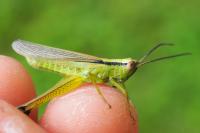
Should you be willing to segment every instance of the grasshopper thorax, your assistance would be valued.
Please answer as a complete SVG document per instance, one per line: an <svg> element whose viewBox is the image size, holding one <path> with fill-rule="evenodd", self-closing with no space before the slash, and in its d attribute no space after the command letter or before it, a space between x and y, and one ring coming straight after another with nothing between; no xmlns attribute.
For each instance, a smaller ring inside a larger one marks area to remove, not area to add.
<svg viewBox="0 0 200 133"><path fill-rule="evenodd" d="M109 64L111 64L109 76L113 78L119 82L123 82L127 80L137 69L137 61L130 58L125 58L127 59L115 59L111 61L113 62Z"/></svg>

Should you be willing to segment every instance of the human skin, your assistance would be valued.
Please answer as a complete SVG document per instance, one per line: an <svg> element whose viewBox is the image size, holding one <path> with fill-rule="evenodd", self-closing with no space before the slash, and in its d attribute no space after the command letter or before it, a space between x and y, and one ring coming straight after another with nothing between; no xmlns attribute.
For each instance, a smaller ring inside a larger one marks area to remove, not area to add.
<svg viewBox="0 0 200 133"><path fill-rule="evenodd" d="M18 106L23 103L34 98L36 94L35 92L33 83L31 78L27 72L24 68L19 62L14 59L10 57L0 55L0 99L4 100L11 104L15 106ZM31 118L36 121L37 119L37 115L36 111L33 111L30 115Z"/></svg>
<svg viewBox="0 0 200 133"><path fill-rule="evenodd" d="M111 87L100 84L98 85L105 97L112 107L108 108L107 104L103 101L101 97L96 91L93 85L88 83L83 85L79 88L69 94L56 98L50 102L45 112L41 118L39 124L33 121L27 116L15 108L15 106L23 103L31 99L35 96L35 92L32 81L29 75L24 68L19 62L12 58L4 56L0 56L0 99L2 99L0 102L0 133L7 133L12 131L15 133L20 132L33 132L42 133L47 131L54 133L103 133L137 133L137 119L135 109L131 107L133 118L131 118L129 105L126 98L119 92L115 89ZM34 120L36 120L36 110L30 117Z"/></svg>

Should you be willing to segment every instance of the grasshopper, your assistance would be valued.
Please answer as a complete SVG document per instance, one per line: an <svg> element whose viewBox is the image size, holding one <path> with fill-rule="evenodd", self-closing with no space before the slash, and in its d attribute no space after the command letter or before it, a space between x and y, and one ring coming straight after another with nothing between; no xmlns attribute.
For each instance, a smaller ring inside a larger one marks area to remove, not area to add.
<svg viewBox="0 0 200 133"><path fill-rule="evenodd" d="M123 94L127 99L129 104L128 94L124 86L125 81L135 73L137 69L145 64L171 58L181 56L188 55L191 53L181 53L173 55L161 57L147 61L144 60L153 52L160 47L165 46L170 46L173 44L163 43L159 44L155 46L146 53L143 57L138 60L135 60L131 58L119 59L112 59L102 58L85 54L46 46L26 41L21 40L17 40L12 43L13 49L19 54L25 57L28 63L35 68L40 69L46 70L58 73L62 75L63 79L45 93L18 107L16 107L28 115L31 111L33 109L38 107L42 104L52 99L52 98L66 94L76 89L80 86L85 82L91 82L95 87L98 93L102 98L105 103L111 108L111 106L104 96L100 89L96 84L99 83L107 83L112 86L113 86Z"/></svg>

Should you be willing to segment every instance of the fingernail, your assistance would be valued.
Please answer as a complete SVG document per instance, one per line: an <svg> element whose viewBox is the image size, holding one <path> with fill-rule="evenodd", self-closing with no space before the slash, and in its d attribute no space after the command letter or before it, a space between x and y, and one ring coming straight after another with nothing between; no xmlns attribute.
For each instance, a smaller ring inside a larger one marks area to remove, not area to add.
<svg viewBox="0 0 200 133"><path fill-rule="evenodd" d="M21 133L22 131L22 129L18 127L20 127L24 125L19 126L20 124L24 124L23 123L19 117L20 116L16 116L12 115L14 114L14 112L12 108L9 104L2 100L0 100L0 119L1 117L0 122L0 132L3 133Z"/></svg>
<svg viewBox="0 0 200 133"><path fill-rule="evenodd" d="M7 113L11 113L12 111L10 107L5 101L1 100L0 101L0 115Z"/></svg>
<svg viewBox="0 0 200 133"><path fill-rule="evenodd" d="M33 133L37 132L38 133L44 133L46 132L29 118L19 111L16 108L2 100L0 100L0 133L22 133L26 132Z"/></svg>

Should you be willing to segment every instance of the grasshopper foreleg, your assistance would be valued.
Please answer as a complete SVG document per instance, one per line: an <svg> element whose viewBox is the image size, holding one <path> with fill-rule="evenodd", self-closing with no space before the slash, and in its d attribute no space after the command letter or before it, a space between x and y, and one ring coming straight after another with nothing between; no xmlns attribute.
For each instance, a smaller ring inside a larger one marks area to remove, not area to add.
<svg viewBox="0 0 200 133"><path fill-rule="evenodd" d="M90 75L90 78L92 83L95 87L98 94L102 97L103 101L107 104L110 109L111 107L111 106L104 96L102 92L98 86L97 86L94 76Z"/></svg>
<svg viewBox="0 0 200 133"><path fill-rule="evenodd" d="M112 86L115 86L117 90L118 90L126 97L127 101L129 107L127 108L129 108L130 116L134 121L136 120L131 112L131 100L130 102L128 94L126 90L127 89L125 89L123 84L117 82L113 79L111 78L110 77L109 82Z"/></svg>

